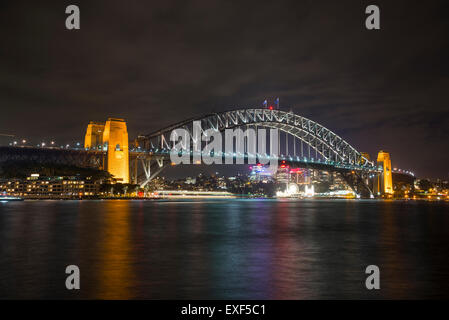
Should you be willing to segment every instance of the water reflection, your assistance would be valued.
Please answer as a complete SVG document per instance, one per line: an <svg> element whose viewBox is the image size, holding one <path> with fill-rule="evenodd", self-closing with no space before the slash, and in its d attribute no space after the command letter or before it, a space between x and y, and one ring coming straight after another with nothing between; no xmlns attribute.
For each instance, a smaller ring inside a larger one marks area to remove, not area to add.
<svg viewBox="0 0 449 320"><path fill-rule="evenodd" d="M179 299L304 299L327 298L405 298L448 297L449 287L448 257L449 243L449 226L448 205L444 203L412 203L365 201L285 201L263 200L210 200L206 201L27 201L0 207L0 298L20 298ZM78 293L64 289L65 266L76 263L81 269L81 289ZM381 272L381 291L368 291L365 287L365 267L370 264L379 265Z"/></svg>
<svg viewBox="0 0 449 320"><path fill-rule="evenodd" d="M98 263L97 270L98 272L95 298L104 299L129 299L133 298L133 289L136 285L134 275L133 266L134 262L133 257L133 248L131 244L130 229L130 207L128 203L119 201L110 201L104 203L102 210L102 228L98 231L101 235L101 239L98 245ZM140 232L137 226L136 231Z"/></svg>

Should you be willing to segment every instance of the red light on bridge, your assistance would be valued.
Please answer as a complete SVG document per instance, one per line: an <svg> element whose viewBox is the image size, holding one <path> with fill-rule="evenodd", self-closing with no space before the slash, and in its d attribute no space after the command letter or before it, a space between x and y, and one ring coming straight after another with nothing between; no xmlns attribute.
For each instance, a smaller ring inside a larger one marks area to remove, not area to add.
<svg viewBox="0 0 449 320"><path fill-rule="evenodd" d="M273 110L273 106L270 105L269 108L269 110Z"/></svg>

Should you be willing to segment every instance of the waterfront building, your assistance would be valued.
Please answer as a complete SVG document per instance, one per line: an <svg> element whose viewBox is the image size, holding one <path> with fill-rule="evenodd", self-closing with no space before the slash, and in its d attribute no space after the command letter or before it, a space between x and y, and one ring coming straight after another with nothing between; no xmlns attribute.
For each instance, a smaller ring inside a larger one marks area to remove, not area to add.
<svg viewBox="0 0 449 320"><path fill-rule="evenodd" d="M88 178L81 178L76 176L42 177L36 174L34 174L24 179L16 179L0 180L0 192L5 192L10 195L28 198L70 198L86 196L96 196L99 192L100 186L100 182L95 182Z"/></svg>
<svg viewBox="0 0 449 320"><path fill-rule="evenodd" d="M277 183L280 184L288 185L290 181L290 166L285 164L285 161L283 161L283 162L279 167L276 173L275 178Z"/></svg>
<svg viewBox="0 0 449 320"><path fill-rule="evenodd" d="M266 167L260 164L250 166L250 170L251 170L249 178L252 182L262 182L266 183L272 180L273 179L273 175L271 171Z"/></svg>

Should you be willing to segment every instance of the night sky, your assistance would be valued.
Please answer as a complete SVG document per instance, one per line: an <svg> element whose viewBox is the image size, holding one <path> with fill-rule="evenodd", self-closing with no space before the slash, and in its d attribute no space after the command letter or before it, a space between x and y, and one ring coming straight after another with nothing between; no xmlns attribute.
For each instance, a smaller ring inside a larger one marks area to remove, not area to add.
<svg viewBox="0 0 449 320"><path fill-rule="evenodd" d="M140 133L147 133L193 116L242 107L258 107L266 97L271 101L280 96L281 109L292 110L333 130L360 151L368 151L373 158L381 148L391 153L393 166L411 170L421 177L448 178L449 150L449 1L381 1L377 0L327 1L229 1L32 1L2 0L0 4L0 133L12 134L37 142L53 139L59 144L83 140L87 123L91 120L103 121L110 117L121 117L127 120L130 140ZM365 7L370 4L379 5L381 13L381 31L370 31L365 28ZM81 30L65 29L65 7L70 4L79 5L81 13Z"/></svg>

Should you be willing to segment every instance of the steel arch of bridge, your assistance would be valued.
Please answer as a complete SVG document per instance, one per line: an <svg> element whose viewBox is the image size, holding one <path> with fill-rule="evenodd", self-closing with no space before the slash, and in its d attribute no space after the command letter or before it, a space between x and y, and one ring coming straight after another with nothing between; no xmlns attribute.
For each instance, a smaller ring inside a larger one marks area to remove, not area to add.
<svg viewBox="0 0 449 320"><path fill-rule="evenodd" d="M210 128L220 132L226 129L232 129L236 127L249 126L260 126L272 128L276 128L301 140L308 145L318 153L326 160L339 162L344 164L373 166L373 164L347 142L335 133L327 128L307 118L293 113L280 110L274 110L259 108L254 108L250 109L242 109L210 114L201 117L193 118L177 123L147 135L138 137L139 146L145 150L158 148L165 149L170 149L170 135L172 130L182 128L187 130L192 136L192 127L193 121L200 121L203 132Z"/></svg>

